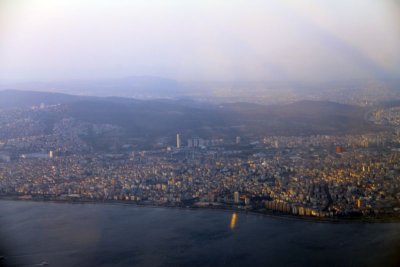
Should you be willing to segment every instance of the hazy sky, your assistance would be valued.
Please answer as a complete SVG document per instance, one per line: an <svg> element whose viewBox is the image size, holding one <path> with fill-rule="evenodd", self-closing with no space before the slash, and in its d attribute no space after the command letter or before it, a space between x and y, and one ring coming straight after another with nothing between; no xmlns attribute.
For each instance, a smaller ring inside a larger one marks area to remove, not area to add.
<svg viewBox="0 0 400 267"><path fill-rule="evenodd" d="M400 3L395 0L318 0L314 1L286 0L228 0L22 0L0 0L0 80L36 81L109 78L137 75L151 75L183 80L299 80L304 81L359 78L400 77Z"/></svg>

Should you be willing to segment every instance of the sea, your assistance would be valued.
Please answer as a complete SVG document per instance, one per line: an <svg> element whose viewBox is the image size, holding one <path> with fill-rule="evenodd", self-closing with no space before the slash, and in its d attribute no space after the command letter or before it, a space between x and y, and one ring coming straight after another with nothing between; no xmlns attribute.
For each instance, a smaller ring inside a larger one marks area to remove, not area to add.
<svg viewBox="0 0 400 267"><path fill-rule="evenodd" d="M0 266L55 266L59 267L88 266L213 266L396 266L400 266L400 223L332 223L287 219L241 212L200 209L195 210L174 208L142 207L131 205L101 204L82 204L0 200Z"/></svg>

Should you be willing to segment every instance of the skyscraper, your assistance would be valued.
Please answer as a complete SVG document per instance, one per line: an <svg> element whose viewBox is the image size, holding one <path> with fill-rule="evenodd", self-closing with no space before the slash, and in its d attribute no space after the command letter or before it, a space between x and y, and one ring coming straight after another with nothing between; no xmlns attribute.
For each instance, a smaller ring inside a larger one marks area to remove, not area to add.
<svg viewBox="0 0 400 267"><path fill-rule="evenodd" d="M180 136L179 133L176 135L176 147L179 148L180 148L181 144Z"/></svg>
<svg viewBox="0 0 400 267"><path fill-rule="evenodd" d="M234 203L237 204L239 203L239 192L234 192Z"/></svg>

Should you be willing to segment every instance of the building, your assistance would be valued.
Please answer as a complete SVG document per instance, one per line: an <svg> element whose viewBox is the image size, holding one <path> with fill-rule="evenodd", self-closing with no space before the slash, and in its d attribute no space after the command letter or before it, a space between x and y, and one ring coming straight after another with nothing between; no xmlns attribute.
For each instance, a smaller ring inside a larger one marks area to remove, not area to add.
<svg viewBox="0 0 400 267"><path fill-rule="evenodd" d="M188 147L199 147L204 146L205 143L203 139L202 138L194 137L196 138L192 138L188 139Z"/></svg>
<svg viewBox="0 0 400 267"><path fill-rule="evenodd" d="M240 136L236 136L236 144L240 144L241 140Z"/></svg>
<svg viewBox="0 0 400 267"><path fill-rule="evenodd" d="M239 203L239 199L240 195L239 197L239 192L234 192L234 203L237 204Z"/></svg>
<svg viewBox="0 0 400 267"><path fill-rule="evenodd" d="M357 199L356 206L358 209L361 207L361 199Z"/></svg>
<svg viewBox="0 0 400 267"><path fill-rule="evenodd" d="M344 152L344 150L342 146L338 145L336 147L336 153L338 153L339 154Z"/></svg>
<svg viewBox="0 0 400 267"><path fill-rule="evenodd" d="M0 154L0 161L9 162L11 161L11 157L9 155L5 154Z"/></svg>
<svg viewBox="0 0 400 267"><path fill-rule="evenodd" d="M275 140L274 143L274 148L278 149L279 148L279 144L278 140Z"/></svg>
<svg viewBox="0 0 400 267"><path fill-rule="evenodd" d="M179 133L176 135L176 147L179 148L181 147L181 141Z"/></svg>

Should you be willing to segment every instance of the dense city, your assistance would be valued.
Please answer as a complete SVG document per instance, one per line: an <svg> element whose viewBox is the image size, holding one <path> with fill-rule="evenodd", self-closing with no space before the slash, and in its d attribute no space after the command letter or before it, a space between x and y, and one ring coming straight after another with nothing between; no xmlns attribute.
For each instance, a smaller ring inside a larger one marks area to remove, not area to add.
<svg viewBox="0 0 400 267"><path fill-rule="evenodd" d="M0 193L3 198L30 200L122 202L143 205L232 209L282 215L308 216L318 218L377 218L384 216L394 218L400 214L400 132L393 126L384 131L364 134L338 135L234 137L227 140L222 138L206 139L195 136L185 136L177 132L176 136L161 138L154 149L144 150L135 149L128 143L108 153L96 151L83 138L87 125L71 118L63 119L55 125L50 134L42 132L43 126L21 115L25 113L35 116L42 110L60 108L52 106L43 106L28 110L2 111L1 121L0 160ZM94 125L95 130L100 133L118 131L118 127L110 125ZM394 110L388 112L374 112L369 119L378 124L386 113L393 117ZM173 139L173 145L167 141Z"/></svg>

